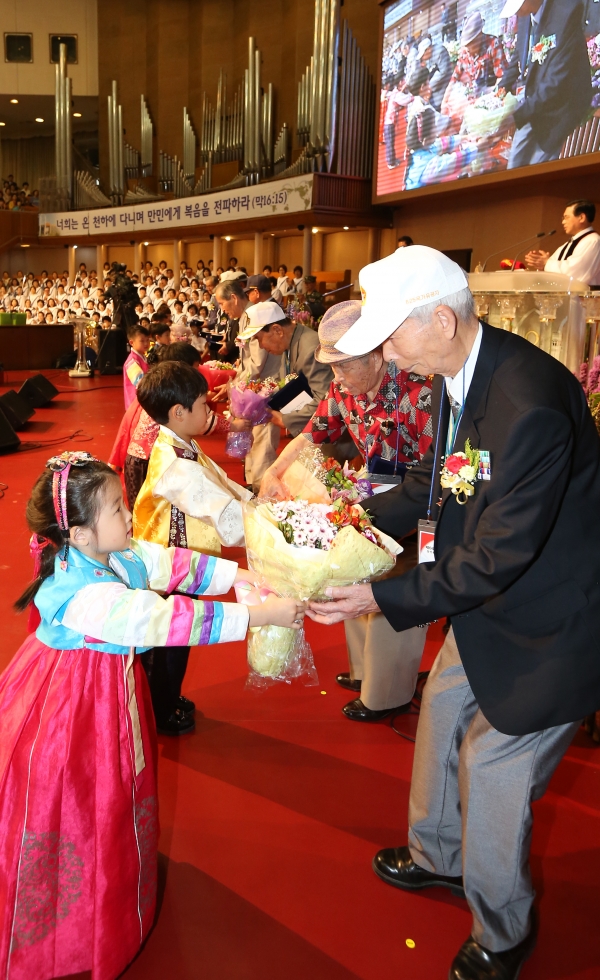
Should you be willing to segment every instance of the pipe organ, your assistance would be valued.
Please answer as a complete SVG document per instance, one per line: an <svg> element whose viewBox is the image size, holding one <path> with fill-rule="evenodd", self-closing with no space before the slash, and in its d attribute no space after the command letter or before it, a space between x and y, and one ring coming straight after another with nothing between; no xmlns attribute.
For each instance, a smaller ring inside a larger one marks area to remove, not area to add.
<svg viewBox="0 0 600 980"><path fill-rule="evenodd" d="M183 107L182 150L180 158L159 152L158 192L183 197L209 190L213 185L213 169L216 164L239 161L239 172L227 187L253 185L269 178L315 172L370 178L372 171L373 141L377 104L376 86L347 21L340 18L342 0L315 0L313 54L298 84L296 131L297 160L290 164L291 133L285 121L275 133L273 83L262 84L261 54L254 37L248 38L248 61L241 84L234 90L228 103L227 76L220 70L214 106L205 92L202 100L199 133L195 131L188 107ZM127 179L152 176L154 127L145 95L140 96L140 150L124 143L122 109L118 102L117 84L114 80L107 101L108 125L108 188L104 188L113 205L124 201ZM68 209L72 198L71 122L71 84L66 71L66 47L61 45L59 63L56 67L56 190ZM141 186L137 190L150 196L155 192ZM196 181L197 163L203 168Z"/></svg>
<svg viewBox="0 0 600 980"><path fill-rule="evenodd" d="M114 204L120 204L124 195L125 186L122 106L118 104L117 82L113 79L111 93L107 98L108 120L109 175L109 194Z"/></svg>
<svg viewBox="0 0 600 980"><path fill-rule="evenodd" d="M68 208L71 200L73 167L72 161L71 116L71 80L67 75L67 49L65 44L60 44L59 53L59 60L55 67L55 156L56 178L56 193L59 200Z"/></svg>

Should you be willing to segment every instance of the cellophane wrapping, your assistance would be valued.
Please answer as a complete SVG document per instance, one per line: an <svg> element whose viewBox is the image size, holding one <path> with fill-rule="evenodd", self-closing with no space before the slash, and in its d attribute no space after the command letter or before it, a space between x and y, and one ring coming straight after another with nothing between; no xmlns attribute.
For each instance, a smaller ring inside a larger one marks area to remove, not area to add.
<svg viewBox="0 0 600 980"><path fill-rule="evenodd" d="M462 128L464 132L479 138L493 135L497 132L506 118L513 113L520 103L518 99L511 93L507 93L503 98L493 93L489 93L480 97L473 103L467 106L464 112Z"/></svg>
<svg viewBox="0 0 600 980"><path fill-rule="evenodd" d="M246 387L247 381L241 380L239 382L233 383L229 386L230 410L233 417L246 419L254 425L261 425L269 420L268 401L274 390L258 392ZM244 459L250 451L253 441L252 433L248 431L237 432L231 431L227 434L226 445L226 454L231 458Z"/></svg>
<svg viewBox="0 0 600 980"><path fill-rule="evenodd" d="M257 498L243 504L244 526L249 567L277 594L305 601L326 598L325 591L330 586L345 586L378 578L389 572L402 548L392 539L370 526L377 543L369 540L352 526L340 527L327 550L317 547L298 546L287 541L275 514L276 502ZM248 658L251 671L249 683L264 686L268 679L289 681L300 676L307 683L318 683L311 651L303 632L275 627L264 627L251 634L248 646Z"/></svg>
<svg viewBox="0 0 600 980"><path fill-rule="evenodd" d="M287 492L290 499L299 499L314 503L329 503L341 499L353 504L359 503L374 495L366 466L358 471L354 470L347 461L342 465L331 457L326 458L319 446L309 444L286 470L281 481Z"/></svg>

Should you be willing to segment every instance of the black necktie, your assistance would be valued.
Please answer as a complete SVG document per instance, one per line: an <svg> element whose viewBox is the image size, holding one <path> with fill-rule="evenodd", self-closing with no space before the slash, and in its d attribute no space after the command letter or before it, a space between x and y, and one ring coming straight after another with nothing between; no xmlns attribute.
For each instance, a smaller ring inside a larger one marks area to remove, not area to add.
<svg viewBox="0 0 600 980"><path fill-rule="evenodd" d="M447 391L448 397L450 403L453 419L455 422L460 412L462 407L461 403L456 400L449 391Z"/></svg>

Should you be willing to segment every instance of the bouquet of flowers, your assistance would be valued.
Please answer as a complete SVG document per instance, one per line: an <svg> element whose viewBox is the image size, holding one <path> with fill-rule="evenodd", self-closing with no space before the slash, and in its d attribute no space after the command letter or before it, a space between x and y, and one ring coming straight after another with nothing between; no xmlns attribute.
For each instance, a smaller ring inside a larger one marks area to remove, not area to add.
<svg viewBox="0 0 600 980"><path fill-rule="evenodd" d="M402 548L394 541L374 528L366 512L340 498L333 503L309 503L304 500L282 501L251 501L243 505L246 542L249 566L279 595L295 597L304 601L323 596L327 587L348 585L378 578L391 570ZM251 671L249 683L263 687L270 680L289 680L294 677L307 676L310 680L315 675L312 657L303 632L276 627L262 627L250 636L248 644L248 658Z"/></svg>
<svg viewBox="0 0 600 980"><path fill-rule="evenodd" d="M283 478L284 484L291 498L298 498L313 503L327 503L341 499L349 503L358 503L367 498L373 496L373 490L365 466L359 471L352 469L346 460L343 466L333 458L325 458L318 446L308 446L288 468Z"/></svg>
<svg viewBox="0 0 600 980"><path fill-rule="evenodd" d="M295 322L308 326L313 326L313 318L309 309L301 302L297 300L293 300L288 303L286 310L287 315Z"/></svg>
<svg viewBox="0 0 600 980"><path fill-rule="evenodd" d="M489 136L497 132L507 116L511 115L519 105L519 100L509 92L502 98L493 91L480 97L472 104L466 108L463 119L463 131L479 138Z"/></svg>
<svg viewBox="0 0 600 980"><path fill-rule="evenodd" d="M373 490L365 466L358 472L351 468L347 461L342 465L331 457L324 460L322 466L322 478L332 500L341 499L349 503L357 503L373 495Z"/></svg>
<svg viewBox="0 0 600 980"><path fill-rule="evenodd" d="M242 377L229 385L230 410L232 415L237 418L247 419L254 425L265 424L269 420L268 400L279 389L279 382L272 378L261 380L249 380ZM226 442L226 454L232 458L243 459L247 456L252 446L253 439L251 431L229 432Z"/></svg>
<svg viewBox="0 0 600 980"><path fill-rule="evenodd" d="M230 363L217 360L209 360L205 362L205 366L217 370L233 370L234 366Z"/></svg>

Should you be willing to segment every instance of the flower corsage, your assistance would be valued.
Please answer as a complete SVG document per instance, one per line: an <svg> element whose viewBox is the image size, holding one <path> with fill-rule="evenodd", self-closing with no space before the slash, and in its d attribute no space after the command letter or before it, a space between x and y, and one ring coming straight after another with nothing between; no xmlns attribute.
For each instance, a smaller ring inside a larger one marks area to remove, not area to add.
<svg viewBox="0 0 600 980"><path fill-rule="evenodd" d="M533 46L531 52L531 61L543 64L550 50L556 49L557 43L556 33L548 36L542 35L538 43Z"/></svg>
<svg viewBox="0 0 600 980"><path fill-rule="evenodd" d="M462 505L466 504L468 497L474 495L474 489L478 474L480 453L478 449L473 449L467 438L464 452L453 453L445 458L441 474L441 486L445 489L450 489L455 496L458 504Z"/></svg>

